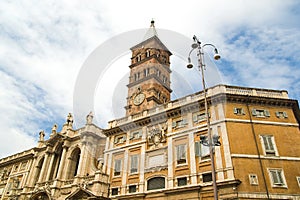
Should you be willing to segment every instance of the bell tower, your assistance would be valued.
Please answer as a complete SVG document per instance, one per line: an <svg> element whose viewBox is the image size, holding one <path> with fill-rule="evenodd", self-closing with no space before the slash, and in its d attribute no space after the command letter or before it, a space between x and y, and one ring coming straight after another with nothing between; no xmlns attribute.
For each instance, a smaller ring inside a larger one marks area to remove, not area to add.
<svg viewBox="0 0 300 200"><path fill-rule="evenodd" d="M128 89L127 105L125 106L126 112L126 116L141 112L145 110L150 109L156 106L170 101L170 94L172 91L170 87L170 59L171 53L163 43L159 39L154 25L154 21L152 19L151 25L145 36L143 41L130 49L132 52L130 71L129 84L127 85Z"/></svg>

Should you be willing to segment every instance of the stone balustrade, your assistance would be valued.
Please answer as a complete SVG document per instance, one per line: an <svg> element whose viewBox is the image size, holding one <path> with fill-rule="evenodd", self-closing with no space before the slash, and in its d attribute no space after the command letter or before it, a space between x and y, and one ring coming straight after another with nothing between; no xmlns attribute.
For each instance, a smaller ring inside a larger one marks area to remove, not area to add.
<svg viewBox="0 0 300 200"><path fill-rule="evenodd" d="M283 90L259 89L261 88L250 88L233 86L223 85L218 85L207 89L207 97L209 97L220 94L229 94L238 95L253 96L273 98L288 99L288 95L287 91ZM191 103L197 101L204 99L204 93L202 90L201 92L186 96L170 102L148 110L143 112L138 113L131 116L127 116L119 119L114 120L109 122L109 128L116 127L125 124L143 117L152 116L150 115L156 114L160 112L165 111Z"/></svg>

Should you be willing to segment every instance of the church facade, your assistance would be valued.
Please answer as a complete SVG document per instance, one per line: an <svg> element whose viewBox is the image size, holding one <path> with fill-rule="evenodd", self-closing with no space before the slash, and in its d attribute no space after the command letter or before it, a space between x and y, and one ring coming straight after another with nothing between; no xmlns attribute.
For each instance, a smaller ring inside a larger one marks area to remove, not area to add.
<svg viewBox="0 0 300 200"><path fill-rule="evenodd" d="M55 124L49 138L45 139L45 133L41 131L37 147L0 159L0 199L146 199L213 199L212 174L215 173L219 199L300 199L300 146L296 144L300 139L299 123L300 115L298 102L288 97L287 91L222 85L217 85L207 89L208 116L205 111L204 90L179 99L171 100L170 65L170 58L172 54L159 38L152 21L147 37L144 41L131 48L132 52L126 109L126 116L108 122L108 128L103 129L93 124L93 113L87 114L85 127L73 130L73 115L69 114L60 132ZM213 147L213 156L215 163L215 172L212 172L210 152L200 139L208 135L207 118L209 118L211 132L219 145Z"/></svg>

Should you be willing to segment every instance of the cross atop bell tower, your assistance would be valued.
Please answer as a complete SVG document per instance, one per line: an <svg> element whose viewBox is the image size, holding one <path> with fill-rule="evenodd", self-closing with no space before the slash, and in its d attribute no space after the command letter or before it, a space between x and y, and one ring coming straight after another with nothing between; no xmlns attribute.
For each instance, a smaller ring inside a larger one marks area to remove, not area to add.
<svg viewBox="0 0 300 200"><path fill-rule="evenodd" d="M160 104L170 101L170 94L172 91L170 87L170 57L172 54L162 42L159 38L154 24L154 20L152 20L150 27L146 33L142 42L136 45L130 49L132 52L130 71L129 84L127 85L128 89L127 105L125 107L127 116L130 115L141 112L145 110L150 109Z"/></svg>

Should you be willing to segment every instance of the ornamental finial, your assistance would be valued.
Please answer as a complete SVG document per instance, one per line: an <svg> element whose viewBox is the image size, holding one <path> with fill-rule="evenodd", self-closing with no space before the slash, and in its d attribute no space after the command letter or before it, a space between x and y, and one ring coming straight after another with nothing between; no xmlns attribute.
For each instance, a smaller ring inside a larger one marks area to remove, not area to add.
<svg viewBox="0 0 300 200"><path fill-rule="evenodd" d="M155 24L154 18L153 20L152 18L150 27L155 27L154 22Z"/></svg>

